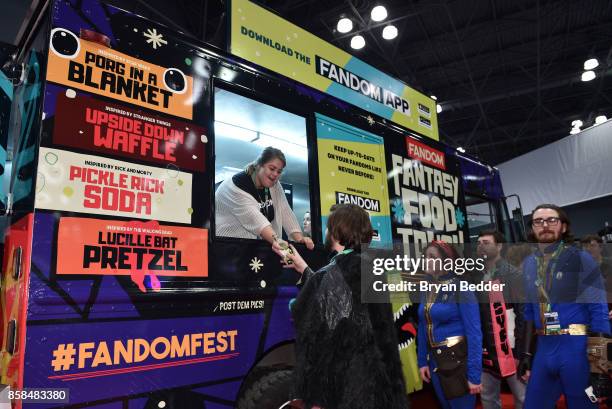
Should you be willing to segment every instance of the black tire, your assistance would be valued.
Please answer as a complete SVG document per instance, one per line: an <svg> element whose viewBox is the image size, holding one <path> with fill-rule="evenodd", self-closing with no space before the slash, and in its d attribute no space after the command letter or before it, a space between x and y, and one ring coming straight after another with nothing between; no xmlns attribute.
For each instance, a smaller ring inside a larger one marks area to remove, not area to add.
<svg viewBox="0 0 612 409"><path fill-rule="evenodd" d="M254 379L247 388L241 398L238 400L237 409L277 409L286 402L291 399L291 393L293 384L293 371L289 369L279 369L263 373L262 375Z"/></svg>

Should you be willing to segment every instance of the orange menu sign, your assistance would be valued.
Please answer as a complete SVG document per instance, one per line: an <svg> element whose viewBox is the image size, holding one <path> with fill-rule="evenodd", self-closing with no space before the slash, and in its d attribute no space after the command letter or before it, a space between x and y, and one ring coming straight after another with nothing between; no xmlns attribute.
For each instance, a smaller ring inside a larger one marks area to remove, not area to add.
<svg viewBox="0 0 612 409"><path fill-rule="evenodd" d="M89 275L129 275L142 291L146 291L144 284L144 277L149 275L152 289L157 291L160 287L156 276L208 277L208 230L197 228L160 225L157 221L142 222L138 221L123 222L116 220L106 220L70 217L62 217L59 223L57 261L57 274L64 275L84 274Z"/></svg>
<svg viewBox="0 0 612 409"><path fill-rule="evenodd" d="M47 80L70 87L75 88L158 111L189 119L193 119L192 102L193 79L178 69L161 67L129 56L94 42L78 39L79 47L77 52L70 55L64 55L61 50L56 50L52 43L50 47L47 74Z"/></svg>

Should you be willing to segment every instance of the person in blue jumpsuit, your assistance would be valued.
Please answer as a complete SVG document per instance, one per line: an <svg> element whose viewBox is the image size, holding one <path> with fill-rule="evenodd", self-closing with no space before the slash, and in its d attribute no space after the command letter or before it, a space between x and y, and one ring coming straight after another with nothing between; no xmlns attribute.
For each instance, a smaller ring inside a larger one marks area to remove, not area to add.
<svg viewBox="0 0 612 409"><path fill-rule="evenodd" d="M596 408L597 404L591 401L585 391L590 385L590 370L587 355L587 343L589 334L599 336L610 333L606 298L600 271L596 263L588 253L566 243L571 243L570 222L565 212L556 205L546 204L536 207L532 214L533 239L538 243L538 249L525 260L523 270L525 280L527 301L525 306L526 338L532 338L534 331L538 336L534 359L530 342L526 342L527 350L520 359L518 373L528 382L524 409L552 408L563 393L569 409L584 408Z"/></svg>
<svg viewBox="0 0 612 409"><path fill-rule="evenodd" d="M433 283L457 283L457 291L450 291L430 292L423 297L418 310L419 320L417 336L417 354L421 377L426 382L432 382L434 389L443 409L463 409L474 408L476 403L476 396L481 390L482 356L482 335L480 323L480 312L475 294L471 292L459 292L459 277L453 273L432 269L430 265L427 271L429 281ZM435 356L440 353L442 349L450 347L459 342L467 342L467 373L457 377L461 382L468 382L465 395L447 400L440 383ZM441 241L433 241L425 250L426 259L440 259L457 258L457 254L454 248Z"/></svg>

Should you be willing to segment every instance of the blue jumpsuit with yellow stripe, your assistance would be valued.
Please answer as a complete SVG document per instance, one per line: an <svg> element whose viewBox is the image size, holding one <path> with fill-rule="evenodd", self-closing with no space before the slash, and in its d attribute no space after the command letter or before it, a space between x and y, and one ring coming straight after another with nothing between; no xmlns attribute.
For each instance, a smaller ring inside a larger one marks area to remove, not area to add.
<svg viewBox="0 0 612 409"><path fill-rule="evenodd" d="M443 393L438 376L434 370L436 365L432 356L436 348L430 348L429 336L432 335L436 343L444 341L449 337L458 336L463 336L467 341L468 354L467 359L467 379L473 384L477 385L481 383L482 363L482 335L480 323L480 313L477 299L473 292L439 292L427 315L425 310L426 302L421 302L418 309L419 321L417 336L417 355L419 368L429 366L433 386L443 409L470 409L475 407L476 395L467 394L458 398L446 399ZM451 280L455 283L459 286L458 280Z"/></svg>
<svg viewBox="0 0 612 409"><path fill-rule="evenodd" d="M539 251L525 259L524 267L525 282L528 302L525 306L525 321L532 321L539 332L536 351L528 384L524 405L525 409L540 409L554 407L555 403L563 393L569 409L582 408L597 408L596 404L591 403L585 392L590 383L590 373L586 350L587 346L587 335L558 334L554 335L541 334L546 327L546 312L557 314L561 330L569 329L571 324L585 324L590 332L610 333L606 296L600 271L595 261L588 253L575 247L556 243L547 247L543 252L552 254L550 261L544 267L543 254Z"/></svg>

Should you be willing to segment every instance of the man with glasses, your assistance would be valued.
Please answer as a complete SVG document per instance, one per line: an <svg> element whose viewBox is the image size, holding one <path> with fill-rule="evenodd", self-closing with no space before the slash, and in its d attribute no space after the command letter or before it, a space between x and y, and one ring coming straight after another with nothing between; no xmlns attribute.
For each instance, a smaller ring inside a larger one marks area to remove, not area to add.
<svg viewBox="0 0 612 409"><path fill-rule="evenodd" d="M544 204L536 207L532 214L532 238L537 244L537 250L525 260L523 270L525 281L527 301L525 308L525 332L524 337L526 348L519 365L519 374L528 382L524 408L551 408L563 393L569 408L597 408L597 399L590 388L590 370L587 355L588 334L601 336L610 332L605 295L600 271L593 258L581 249L570 245L573 241L570 230L570 222L565 212L560 207L550 204ZM537 350L532 362L533 347L531 341L534 333L538 334Z"/></svg>

